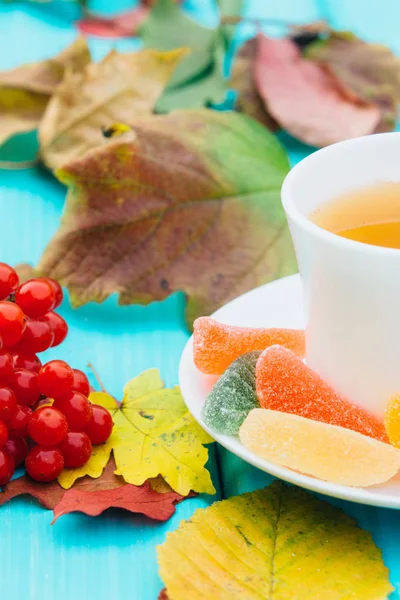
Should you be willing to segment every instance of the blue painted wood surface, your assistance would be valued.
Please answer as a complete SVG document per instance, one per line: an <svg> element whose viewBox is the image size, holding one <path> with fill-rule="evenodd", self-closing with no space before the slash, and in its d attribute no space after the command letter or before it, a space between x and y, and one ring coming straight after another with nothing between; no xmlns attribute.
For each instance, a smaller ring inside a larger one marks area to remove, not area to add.
<svg viewBox="0 0 400 600"><path fill-rule="evenodd" d="M177 514L166 524L155 524L144 518L110 511L104 517L92 518L79 515L65 516L50 528L51 514L27 499L17 499L0 509L0 600L122 600L155 600L162 585L157 573L156 546L164 540L166 532L175 528L181 519L188 518L196 508L209 505L215 498L203 496L185 502L177 507ZM75 367L85 369L89 359L101 373L107 389L118 397L126 380L148 367L158 367L167 385L176 384L179 358L187 337L183 316L184 296L177 294L162 303L155 303L147 307L117 307L115 296L100 306L90 305L73 312L66 299L61 312L71 325L68 341L60 348L49 354L71 361ZM0 260L12 263L37 261L44 247L58 227L66 190L46 171L28 170L17 172L0 171ZM73 24L78 12L72 2L57 0L48 4L15 3L0 5L0 70L55 54L72 41L76 34ZM400 3L396 0L369 2L362 0L282 0L278 1L249 0L245 8L247 16L279 18L293 22L305 22L327 17L334 27L349 28L369 39L386 43L400 54ZM337 501L333 501L359 520L360 525L370 530L377 544L382 548L396 590L391 599L400 600L400 512L371 508ZM210 466L218 492L216 499L258 488L269 482L269 477L221 449L214 448L211 452ZM191 0L185 3L187 11L209 25L215 22L215 12L211 0ZM137 41L92 39L90 43L95 58L100 58L112 47L122 50L137 48ZM287 147L293 164L312 150L283 135L282 139ZM132 0L96 0L91 6L103 12L130 7ZM244 24L239 27L238 40L252 35L254 27ZM7 145L7 154L22 155L20 140ZM279 28L267 28L268 33L279 34ZM29 148L33 138L27 135L26 144ZM220 455L217 469L216 452Z"/></svg>

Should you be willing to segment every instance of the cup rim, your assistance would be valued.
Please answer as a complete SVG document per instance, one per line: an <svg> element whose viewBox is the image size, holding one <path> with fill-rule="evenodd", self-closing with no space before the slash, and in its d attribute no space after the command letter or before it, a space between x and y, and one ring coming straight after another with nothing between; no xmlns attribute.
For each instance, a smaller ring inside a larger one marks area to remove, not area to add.
<svg viewBox="0 0 400 600"><path fill-rule="evenodd" d="M377 145L385 138L392 137L398 137L400 146L400 132L385 132L387 133L373 134L342 141L317 150L300 161L291 169L284 179L281 190L281 202L287 216L292 222L309 234L317 237L323 241L327 242L336 247L376 255L387 255L400 256L400 249L378 246L342 237L334 233L328 231L311 221L308 217L303 215L297 207L294 198L297 181L298 176L306 169L310 167L314 161L319 159L323 153L327 159L330 155L334 155L344 147L354 146L355 147L366 144Z"/></svg>

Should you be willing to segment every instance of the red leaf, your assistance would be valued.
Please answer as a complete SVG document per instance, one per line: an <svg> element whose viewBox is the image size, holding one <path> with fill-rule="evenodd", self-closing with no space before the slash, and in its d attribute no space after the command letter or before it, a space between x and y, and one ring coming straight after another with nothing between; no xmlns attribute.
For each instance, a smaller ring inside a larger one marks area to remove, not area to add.
<svg viewBox="0 0 400 600"><path fill-rule="evenodd" d="M165 587L160 593L158 599L159 600L169 600L167 593L167 591Z"/></svg>
<svg viewBox="0 0 400 600"><path fill-rule="evenodd" d="M284 129L296 137L310 145L323 146L346 139L372 133L379 122L380 116L379 110L375 105L365 102L343 85L330 69L303 58L295 43L289 39L271 39L261 34L258 39L258 46L255 64L255 78L258 89L268 111Z"/></svg>
<svg viewBox="0 0 400 600"><path fill-rule="evenodd" d="M127 11L119 14L111 18L107 18L94 15L86 18L77 23L77 27L81 33L101 37L129 37L135 35L139 26L143 23L149 12L148 6L139 6Z"/></svg>
<svg viewBox="0 0 400 600"><path fill-rule="evenodd" d="M53 524L60 516L73 512L81 512L91 516L97 516L109 508L121 508L134 513L140 513L155 520L165 521L175 513L175 504L184 498L175 492L160 494L152 490L148 481L142 486L136 486L129 484L124 484L118 488L101 490L88 492L73 488L67 491L54 510L54 517Z"/></svg>
<svg viewBox="0 0 400 600"><path fill-rule="evenodd" d="M58 483L57 481L49 483L37 483L27 476L23 476L11 481L0 495L0 506L6 503L13 498L23 495L29 495L35 498L47 509L54 509L63 496L65 491Z"/></svg>
<svg viewBox="0 0 400 600"><path fill-rule="evenodd" d="M163 521L169 519L175 511L175 504L182 501L185 497L171 490L168 485L162 479L154 481L153 486L160 490L168 490L162 493L153 490L149 481L145 482L143 486L137 486L126 484L122 477L115 475L115 461L111 458L101 476L96 479L86 476L76 482L73 488L65 490L57 482L47 483L39 483L34 481L27 476L23 476L10 482L0 494L0 506L17 496L28 495L34 497L46 508L54 510L54 523L60 516L73 512L81 512L93 516L100 514L111 507L122 508L134 513L141 513L155 520ZM195 495L191 493L189 497Z"/></svg>

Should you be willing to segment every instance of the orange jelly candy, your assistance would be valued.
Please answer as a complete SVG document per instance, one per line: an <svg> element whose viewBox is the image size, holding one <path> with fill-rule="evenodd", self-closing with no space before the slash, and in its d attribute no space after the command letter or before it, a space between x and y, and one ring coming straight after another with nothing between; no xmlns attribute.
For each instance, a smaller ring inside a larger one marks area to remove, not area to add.
<svg viewBox="0 0 400 600"><path fill-rule="evenodd" d="M302 358L305 354L305 342L304 331L300 330L274 328L268 329L239 327L222 324L209 317L200 317L194 323L194 340L193 344L194 362L197 368L205 374L222 374L239 356L252 351L261 351L270 346L278 344L289 349Z"/></svg>
<svg viewBox="0 0 400 600"><path fill-rule="evenodd" d="M354 404L338 393L314 371L305 364L291 351L280 346L273 346L265 350L258 359L256 369L256 391L261 407L293 414L353 430L387 443L389 441L383 423L366 410Z"/></svg>
<svg viewBox="0 0 400 600"><path fill-rule="evenodd" d="M396 474L400 467L400 451L390 445L348 429L283 412L256 408L251 411L242 425L239 432L240 439L243 445L255 454L266 460L336 484L364 487L381 483L388 480Z"/></svg>
<svg viewBox="0 0 400 600"><path fill-rule="evenodd" d="M400 448L400 394L395 394L397 395L393 396L386 406L384 420L385 428L390 442L394 447Z"/></svg>

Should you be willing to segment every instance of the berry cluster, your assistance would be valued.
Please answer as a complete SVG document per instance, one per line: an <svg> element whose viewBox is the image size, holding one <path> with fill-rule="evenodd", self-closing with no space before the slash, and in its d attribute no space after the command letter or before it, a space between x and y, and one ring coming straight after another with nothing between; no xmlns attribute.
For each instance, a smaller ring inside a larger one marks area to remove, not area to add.
<svg viewBox="0 0 400 600"><path fill-rule="evenodd" d="M67 336L68 326L64 319L54 311L62 302L63 294L60 285L55 281L48 278L34 278L20 285L17 273L8 264L0 263L0 485L6 484L11 478L16 467L24 462L28 474L37 481L48 482L57 478L63 468L77 468L86 463L92 454L92 445L104 443L111 434L113 426L112 418L107 410L98 405L92 405L88 398L90 387L87 377L82 371L72 368L63 360L52 360L43 365L37 354L60 344Z"/></svg>

